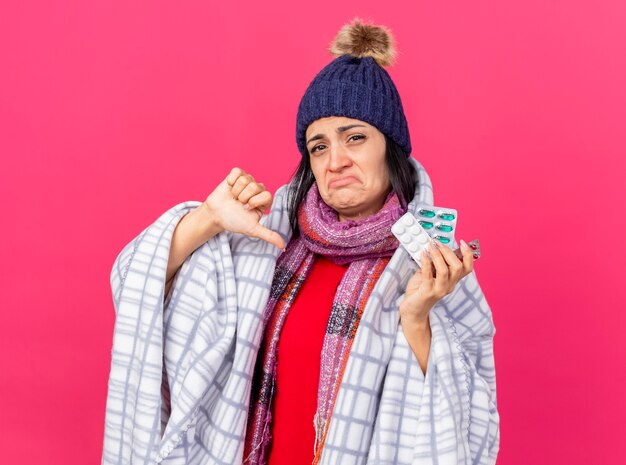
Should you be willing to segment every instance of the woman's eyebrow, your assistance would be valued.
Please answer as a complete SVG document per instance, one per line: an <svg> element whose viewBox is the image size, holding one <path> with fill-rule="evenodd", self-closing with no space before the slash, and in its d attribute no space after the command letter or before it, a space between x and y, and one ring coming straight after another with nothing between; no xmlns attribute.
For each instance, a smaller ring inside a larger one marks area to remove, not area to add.
<svg viewBox="0 0 626 465"><path fill-rule="evenodd" d="M355 127L366 127L366 126L359 124L351 124L353 125L341 126L336 129L336 133L341 133ZM312 136L306 143L307 145L312 141L320 139L326 136L323 135L325 134L319 134Z"/></svg>

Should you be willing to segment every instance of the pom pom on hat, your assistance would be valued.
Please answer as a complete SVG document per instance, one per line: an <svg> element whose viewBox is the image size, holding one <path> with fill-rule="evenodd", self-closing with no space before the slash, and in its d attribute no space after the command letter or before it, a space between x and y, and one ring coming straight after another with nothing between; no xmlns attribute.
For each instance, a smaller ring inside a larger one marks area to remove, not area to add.
<svg viewBox="0 0 626 465"><path fill-rule="evenodd" d="M395 42L392 34L390 30L384 26L368 24L356 16L350 23L343 26L337 34L330 46L328 51L336 57L348 54L361 58L369 56L373 58L380 66L391 66L395 61L396 55Z"/></svg>

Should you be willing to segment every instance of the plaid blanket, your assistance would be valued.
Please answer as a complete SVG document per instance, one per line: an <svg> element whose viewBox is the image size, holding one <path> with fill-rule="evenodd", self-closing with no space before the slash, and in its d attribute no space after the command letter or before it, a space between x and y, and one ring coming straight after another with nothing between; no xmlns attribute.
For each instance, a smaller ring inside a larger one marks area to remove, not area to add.
<svg viewBox="0 0 626 465"><path fill-rule="evenodd" d="M179 268L169 294L164 296L166 270L172 234L179 220L201 202L187 201L170 208L121 250L111 270L111 286L116 316L106 410L102 464L242 464L252 374L263 331L262 312L267 301L279 250L265 241L225 231L196 249ZM491 311L477 280L475 271L461 280L453 292L440 300L430 312L432 337L427 370L424 376L401 328L398 309L406 284L418 267L402 248L397 249L372 291L356 334L331 418L320 465L427 464L494 464L499 450L499 415L497 410L493 340L495 332ZM287 242L291 235L286 207L287 185L277 189L270 212L260 220L264 225L279 232ZM422 205L433 205L432 182L421 164L415 158L410 158L418 173L418 188L408 210L414 212Z"/></svg>

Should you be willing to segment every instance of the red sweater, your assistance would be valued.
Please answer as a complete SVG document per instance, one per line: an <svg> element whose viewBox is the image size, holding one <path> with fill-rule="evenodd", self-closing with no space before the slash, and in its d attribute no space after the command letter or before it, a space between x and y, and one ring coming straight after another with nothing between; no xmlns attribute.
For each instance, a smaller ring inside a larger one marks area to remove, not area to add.
<svg viewBox="0 0 626 465"><path fill-rule="evenodd" d="M278 349L278 359L275 397L273 401L272 442L268 465L310 464L314 457L315 432L313 421L317 406L317 394L320 370L320 357L327 324L337 287L349 265L339 266L322 256L318 256L310 273L292 304L281 332Z"/></svg>

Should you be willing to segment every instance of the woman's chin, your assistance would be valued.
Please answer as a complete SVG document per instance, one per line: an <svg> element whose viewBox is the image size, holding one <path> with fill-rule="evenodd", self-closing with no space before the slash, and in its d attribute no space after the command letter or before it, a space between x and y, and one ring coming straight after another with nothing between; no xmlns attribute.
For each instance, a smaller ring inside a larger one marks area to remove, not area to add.
<svg viewBox="0 0 626 465"><path fill-rule="evenodd" d="M360 202L353 199L347 198L346 199L336 198L331 201L326 203L334 209L339 212L344 212L347 214L352 214L359 210Z"/></svg>

